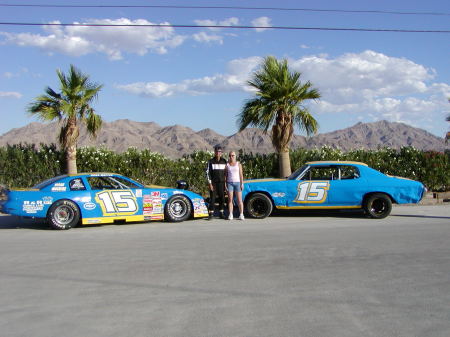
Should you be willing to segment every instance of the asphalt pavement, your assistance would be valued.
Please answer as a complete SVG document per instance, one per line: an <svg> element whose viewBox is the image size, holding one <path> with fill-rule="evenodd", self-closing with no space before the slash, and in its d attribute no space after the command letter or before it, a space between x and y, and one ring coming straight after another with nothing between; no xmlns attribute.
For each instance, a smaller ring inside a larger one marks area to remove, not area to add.
<svg viewBox="0 0 450 337"><path fill-rule="evenodd" d="M0 336L66 337L79 336L226 336L385 337L450 337L450 204L434 206L396 206L388 218L381 220L368 219L357 213L282 213L263 220L194 220L176 224L160 222L82 227L64 231L51 230L43 223L0 215Z"/></svg>

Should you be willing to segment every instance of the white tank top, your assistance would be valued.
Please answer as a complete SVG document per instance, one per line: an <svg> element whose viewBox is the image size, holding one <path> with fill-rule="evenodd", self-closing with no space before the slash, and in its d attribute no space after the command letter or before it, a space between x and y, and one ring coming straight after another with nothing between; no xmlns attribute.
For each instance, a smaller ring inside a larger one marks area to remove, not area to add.
<svg viewBox="0 0 450 337"><path fill-rule="evenodd" d="M236 165L233 166L228 163L227 164L226 168L227 172L227 182L240 182L239 166L239 162L237 162Z"/></svg>

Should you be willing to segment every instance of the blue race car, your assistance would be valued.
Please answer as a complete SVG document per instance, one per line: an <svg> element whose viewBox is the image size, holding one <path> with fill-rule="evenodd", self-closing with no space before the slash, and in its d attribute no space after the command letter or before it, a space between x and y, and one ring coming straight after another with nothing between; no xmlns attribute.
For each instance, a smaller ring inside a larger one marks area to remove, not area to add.
<svg viewBox="0 0 450 337"><path fill-rule="evenodd" d="M279 209L363 209L367 215L373 218L380 219L384 218L390 214L392 207L392 203L402 204L409 203L418 203L426 193L426 189L422 183L403 178L389 176L369 167L365 163L337 161L308 162L286 179L261 179L244 181L243 199L248 216L255 218L263 218L269 216L274 208Z"/></svg>
<svg viewBox="0 0 450 337"><path fill-rule="evenodd" d="M177 189L155 186L146 186L121 175L110 173L84 173L75 175L62 175L46 180L30 189L22 189L4 190L4 200L0 201L0 212L20 216L38 218L45 218L54 229L69 229L79 224L96 224L122 222L134 222L156 220L165 220L173 222L183 221L191 217L195 218L208 216L208 211L203 197L195 193L186 190L187 184L181 180Z"/></svg>

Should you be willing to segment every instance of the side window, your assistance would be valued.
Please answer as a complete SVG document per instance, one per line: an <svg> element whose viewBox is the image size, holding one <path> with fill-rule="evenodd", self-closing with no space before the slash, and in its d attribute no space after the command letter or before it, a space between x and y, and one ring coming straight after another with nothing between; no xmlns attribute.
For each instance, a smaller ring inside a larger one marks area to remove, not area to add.
<svg viewBox="0 0 450 337"><path fill-rule="evenodd" d="M69 186L71 191L87 190L81 178L76 178L71 180L70 179Z"/></svg>
<svg viewBox="0 0 450 337"><path fill-rule="evenodd" d="M341 166L340 168L341 180L356 179L360 177L359 171L357 167L353 166Z"/></svg>
<svg viewBox="0 0 450 337"><path fill-rule="evenodd" d="M107 177L94 176L92 177L88 177L89 186L90 185L92 190L98 190L111 189L115 189L115 188Z"/></svg>
<svg viewBox="0 0 450 337"><path fill-rule="evenodd" d="M339 179L339 172L337 167L325 166L323 167L311 167L309 171L304 177L303 179L306 180L335 180Z"/></svg>

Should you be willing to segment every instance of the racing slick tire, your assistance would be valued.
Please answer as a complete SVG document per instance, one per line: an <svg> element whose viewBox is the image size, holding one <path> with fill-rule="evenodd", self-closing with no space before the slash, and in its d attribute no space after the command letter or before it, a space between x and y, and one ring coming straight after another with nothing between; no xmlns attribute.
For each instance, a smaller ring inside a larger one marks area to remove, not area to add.
<svg viewBox="0 0 450 337"><path fill-rule="evenodd" d="M268 196L262 193L254 193L247 199L245 205L245 209L247 213L250 217L258 219L262 219L268 216L272 213L273 207L272 202Z"/></svg>
<svg viewBox="0 0 450 337"><path fill-rule="evenodd" d="M392 203L390 198L388 195L380 193L375 193L368 196L365 200L363 206L364 210L369 217L376 219L382 219L386 217L391 213L392 207Z"/></svg>
<svg viewBox="0 0 450 337"><path fill-rule="evenodd" d="M170 222L179 222L187 220L191 215L192 211L192 207L190 201L186 196L182 195L176 195L169 199L166 203L164 213L165 211L165 219Z"/></svg>
<svg viewBox="0 0 450 337"><path fill-rule="evenodd" d="M76 226L80 219L80 212L78 207L73 201L69 200L59 200L52 204L47 214L47 221L53 229L62 230L66 230Z"/></svg>

